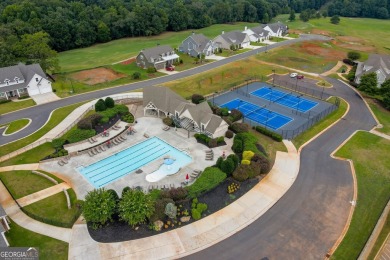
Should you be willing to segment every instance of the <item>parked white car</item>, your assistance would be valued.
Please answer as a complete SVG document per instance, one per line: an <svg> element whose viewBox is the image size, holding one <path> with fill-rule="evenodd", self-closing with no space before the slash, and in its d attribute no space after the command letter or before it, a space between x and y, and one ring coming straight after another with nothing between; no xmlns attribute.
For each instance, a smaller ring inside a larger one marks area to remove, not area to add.
<svg viewBox="0 0 390 260"><path fill-rule="evenodd" d="M291 73L290 76L291 78L295 78L298 74L299 73Z"/></svg>

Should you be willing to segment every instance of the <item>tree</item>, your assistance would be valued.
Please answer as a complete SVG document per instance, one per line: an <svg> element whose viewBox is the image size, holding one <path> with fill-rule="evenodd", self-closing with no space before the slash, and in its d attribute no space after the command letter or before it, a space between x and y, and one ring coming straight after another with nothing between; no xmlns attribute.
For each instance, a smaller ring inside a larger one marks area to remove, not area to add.
<svg viewBox="0 0 390 260"><path fill-rule="evenodd" d="M109 108L113 108L115 106L115 102L111 97L107 97L104 102L106 107Z"/></svg>
<svg viewBox="0 0 390 260"><path fill-rule="evenodd" d="M340 22L340 17L337 15L333 15L335 16L332 16L330 20L332 24L339 24Z"/></svg>
<svg viewBox="0 0 390 260"><path fill-rule="evenodd" d="M228 176L232 174L232 173L235 169L235 165L234 161L230 158L229 158L225 160L221 163L221 167L220 167L222 171L226 173Z"/></svg>
<svg viewBox="0 0 390 260"><path fill-rule="evenodd" d="M382 83L380 90L380 93L383 95L387 93L390 93L390 79L387 79L386 81Z"/></svg>
<svg viewBox="0 0 390 260"><path fill-rule="evenodd" d="M295 11L292 9L291 8L289 19L291 21L295 21Z"/></svg>
<svg viewBox="0 0 390 260"><path fill-rule="evenodd" d="M306 11L308 10L305 10L301 12L300 15L300 21L301 19L304 23L305 22L309 21L310 16L308 12Z"/></svg>
<svg viewBox="0 0 390 260"><path fill-rule="evenodd" d="M107 42L111 40L110 30L108 26L102 21L100 21L97 27L97 41L102 43Z"/></svg>
<svg viewBox="0 0 390 260"><path fill-rule="evenodd" d="M83 215L87 222L91 222L94 229L104 224L108 221L113 219L112 217L115 212L116 208L116 202L111 192L108 191L103 188L99 189L93 190L86 195L85 200L82 207Z"/></svg>
<svg viewBox="0 0 390 260"><path fill-rule="evenodd" d="M107 108L105 103L103 99L100 99L96 102L95 107L95 111L97 112L101 111L105 111Z"/></svg>
<svg viewBox="0 0 390 260"><path fill-rule="evenodd" d="M323 18L326 18L328 15L328 13L325 9L322 13Z"/></svg>
<svg viewBox="0 0 390 260"><path fill-rule="evenodd" d="M383 95L383 103L384 107L388 110L390 110L390 92L387 92L387 93Z"/></svg>
<svg viewBox="0 0 390 260"><path fill-rule="evenodd" d="M369 94L375 94L378 92L377 83L377 76L375 72L370 73L366 74L365 74L361 77L360 82L358 89L365 92Z"/></svg>
<svg viewBox="0 0 390 260"><path fill-rule="evenodd" d="M145 223L147 219L151 217L154 212L155 208L154 209L155 202L153 198L149 194L145 194L140 190L129 190L124 193L121 200L118 205L118 209L121 220L125 221L134 228L137 224Z"/></svg>
<svg viewBox="0 0 390 260"><path fill-rule="evenodd" d="M349 51L347 55L348 59L349 59L354 61L360 59L361 55L360 53L354 51L350 51L350 53Z"/></svg>

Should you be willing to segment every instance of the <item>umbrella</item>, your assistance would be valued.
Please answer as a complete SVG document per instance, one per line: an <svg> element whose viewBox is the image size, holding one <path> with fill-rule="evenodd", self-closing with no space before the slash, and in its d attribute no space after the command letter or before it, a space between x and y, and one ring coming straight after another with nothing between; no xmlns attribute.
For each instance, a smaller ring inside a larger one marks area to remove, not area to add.
<svg viewBox="0 0 390 260"><path fill-rule="evenodd" d="M188 182L189 178L189 174L186 174L186 179Z"/></svg>

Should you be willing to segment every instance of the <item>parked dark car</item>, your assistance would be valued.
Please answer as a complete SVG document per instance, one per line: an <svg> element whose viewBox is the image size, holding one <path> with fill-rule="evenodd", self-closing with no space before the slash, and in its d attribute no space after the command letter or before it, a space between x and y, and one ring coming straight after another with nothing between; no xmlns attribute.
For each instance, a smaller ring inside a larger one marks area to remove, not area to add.
<svg viewBox="0 0 390 260"><path fill-rule="evenodd" d="M297 75L297 79L303 79L304 77L304 75Z"/></svg>
<svg viewBox="0 0 390 260"><path fill-rule="evenodd" d="M165 68L167 69L165 70L170 71L174 71L174 67L172 66L170 66Z"/></svg>

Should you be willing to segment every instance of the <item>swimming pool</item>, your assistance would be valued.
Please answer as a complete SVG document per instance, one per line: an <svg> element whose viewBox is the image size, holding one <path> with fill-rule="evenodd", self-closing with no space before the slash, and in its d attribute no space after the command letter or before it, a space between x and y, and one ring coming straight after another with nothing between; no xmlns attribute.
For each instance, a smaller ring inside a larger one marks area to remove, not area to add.
<svg viewBox="0 0 390 260"><path fill-rule="evenodd" d="M103 187L108 184L115 181L120 178L135 171L141 167L164 156L168 156L175 159L175 164L179 165L179 167L183 167L191 162L193 158L179 150L157 137L153 137L142 142L136 144L111 156L89 165L85 167L79 167L77 170L96 188Z"/></svg>

